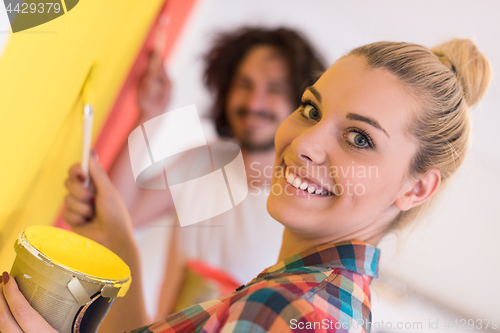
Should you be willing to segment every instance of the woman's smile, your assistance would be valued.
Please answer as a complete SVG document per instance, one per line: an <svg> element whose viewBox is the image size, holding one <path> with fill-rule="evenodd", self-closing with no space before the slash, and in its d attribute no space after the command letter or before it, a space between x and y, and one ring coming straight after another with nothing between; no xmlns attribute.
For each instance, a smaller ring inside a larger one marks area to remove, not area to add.
<svg viewBox="0 0 500 333"><path fill-rule="evenodd" d="M278 180L278 184L283 190L286 195L292 195L297 196L303 198L314 198L331 197L335 195L327 189L324 184L323 186L316 182L312 181L304 175L304 171L302 173L300 168L298 173L295 167L290 167L284 163L285 172L281 173L281 175Z"/></svg>
<svg viewBox="0 0 500 333"><path fill-rule="evenodd" d="M329 190L329 186L322 181L319 181L315 179L307 172L302 168L294 166L290 166L284 163L284 169L286 171L282 173L279 180L281 186L283 186L283 190L285 194L308 198L316 198L334 196L334 194Z"/></svg>

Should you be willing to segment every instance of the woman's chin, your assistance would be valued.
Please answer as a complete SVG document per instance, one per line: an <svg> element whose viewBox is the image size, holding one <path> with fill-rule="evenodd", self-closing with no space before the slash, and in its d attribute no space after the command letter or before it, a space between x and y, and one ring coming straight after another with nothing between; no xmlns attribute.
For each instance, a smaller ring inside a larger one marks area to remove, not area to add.
<svg viewBox="0 0 500 333"><path fill-rule="evenodd" d="M298 207L291 205L290 200L288 200L281 195L270 193L267 202L267 209L269 214L277 221L282 224L285 228L294 229L301 228L301 226L305 225L306 221L310 218L310 214L303 210L297 209Z"/></svg>
<svg viewBox="0 0 500 333"><path fill-rule="evenodd" d="M270 193L267 200L267 210L268 212L274 219L283 224L287 217L288 213L288 204L282 200L279 196L273 195L275 194Z"/></svg>

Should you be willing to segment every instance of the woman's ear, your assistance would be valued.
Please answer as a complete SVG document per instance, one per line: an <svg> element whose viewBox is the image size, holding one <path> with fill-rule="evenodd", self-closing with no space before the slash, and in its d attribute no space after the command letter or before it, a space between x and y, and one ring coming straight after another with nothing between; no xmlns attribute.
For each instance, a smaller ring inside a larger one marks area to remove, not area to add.
<svg viewBox="0 0 500 333"><path fill-rule="evenodd" d="M441 175L439 169L429 169L425 174L421 175L414 180L413 185L411 189L407 191L394 202L394 204L398 209L402 211L406 211L425 202L427 200L436 192L439 187L441 180Z"/></svg>

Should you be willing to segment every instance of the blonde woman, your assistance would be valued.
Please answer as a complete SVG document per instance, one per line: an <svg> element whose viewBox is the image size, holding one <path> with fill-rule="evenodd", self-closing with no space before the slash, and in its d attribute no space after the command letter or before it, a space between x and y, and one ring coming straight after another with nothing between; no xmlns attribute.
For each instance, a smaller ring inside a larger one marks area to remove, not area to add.
<svg viewBox="0 0 500 333"><path fill-rule="evenodd" d="M379 251L376 247L381 238L390 230L412 222L420 211L449 179L463 161L468 145L470 126L468 108L479 101L489 82L491 72L489 64L471 41L455 39L430 50L422 46L408 43L379 42L356 48L331 66L314 85L305 90L300 107L281 124L275 138L276 156L272 190L267 205L269 213L285 226L279 262L230 295L220 299L194 306L134 332L215 332L222 331L283 332L307 329L318 331L346 331L369 332L371 319L369 283L377 274ZM146 324L147 320L141 295L138 258L132 235L130 219L121 199L95 158L91 165L91 174L96 190L94 194L82 186L83 175L80 166L74 166L66 183L70 193L66 200L68 208L64 216L77 232L101 242L123 257L132 268L134 281L127 296L116 301L100 329L104 332L121 332ZM40 316L28 306L12 279L5 275L0 306L0 332L54 332ZM95 195L95 213L90 202Z"/></svg>

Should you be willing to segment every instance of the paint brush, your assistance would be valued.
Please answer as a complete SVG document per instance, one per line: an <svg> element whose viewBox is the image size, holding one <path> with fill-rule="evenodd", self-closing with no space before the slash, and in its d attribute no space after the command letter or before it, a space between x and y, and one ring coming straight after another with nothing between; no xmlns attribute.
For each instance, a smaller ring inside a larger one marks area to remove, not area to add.
<svg viewBox="0 0 500 333"><path fill-rule="evenodd" d="M92 133L94 114L94 109L93 104L94 102L93 97L94 84L96 68L96 63L91 68L87 77L84 84L82 93L83 97L84 106L83 121L83 139L82 160L81 164L85 177L83 186L88 187L90 183L89 170L89 161L92 143Z"/></svg>

